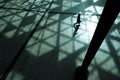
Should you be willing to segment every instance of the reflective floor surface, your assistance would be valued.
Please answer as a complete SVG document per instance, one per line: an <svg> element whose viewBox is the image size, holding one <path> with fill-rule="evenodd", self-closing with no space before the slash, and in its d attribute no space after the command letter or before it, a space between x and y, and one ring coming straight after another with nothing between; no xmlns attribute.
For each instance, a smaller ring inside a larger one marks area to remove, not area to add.
<svg viewBox="0 0 120 80"><path fill-rule="evenodd" d="M49 0L0 0L0 75L2 75L11 61L18 52L21 47L30 34L32 30L36 27L38 28L30 39L17 62L12 70L9 74L6 80L72 80L73 74L74 71L76 67L81 65L85 55L88 48L93 35L102 12L104 7L105 3L106 0L53 0L55 1ZM90 74L88 80L120 80L120 15L118 15L112 27L101 46L97 53L97 54L89 67ZM78 13L82 14L81 15L81 25L77 31L76 31L74 27L74 23L76 23Z"/></svg>

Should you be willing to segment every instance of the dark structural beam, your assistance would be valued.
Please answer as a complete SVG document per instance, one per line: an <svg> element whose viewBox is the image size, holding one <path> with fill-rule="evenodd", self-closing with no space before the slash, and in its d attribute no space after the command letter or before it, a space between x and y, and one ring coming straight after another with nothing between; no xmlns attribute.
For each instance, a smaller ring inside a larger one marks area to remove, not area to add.
<svg viewBox="0 0 120 80"><path fill-rule="evenodd" d="M80 66L76 68L74 76L74 80L87 80L88 76L89 73L88 68L91 62L96 54L96 53L98 50L103 41L110 29L115 20L119 13L120 9L120 0L107 0L102 14L99 21L96 29L90 44L88 50L84 59L81 68Z"/></svg>
<svg viewBox="0 0 120 80"><path fill-rule="evenodd" d="M8 75L11 71L19 59L22 53L26 47L29 41L32 37L33 35L39 27L39 26L41 22L44 18L45 16L48 12L52 5L54 1L55 0L51 1L51 4L50 2L48 9L47 7L46 11L41 17L38 21L34 28L33 29L30 33L25 41L21 47L18 52L11 61L11 62L7 67L7 68L0 76L0 80L6 80L6 79Z"/></svg>

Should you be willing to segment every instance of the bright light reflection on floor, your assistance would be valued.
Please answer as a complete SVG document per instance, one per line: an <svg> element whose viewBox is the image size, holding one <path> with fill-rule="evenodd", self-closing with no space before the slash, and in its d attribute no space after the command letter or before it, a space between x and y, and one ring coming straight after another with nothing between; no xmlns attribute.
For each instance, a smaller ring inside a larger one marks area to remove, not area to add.
<svg viewBox="0 0 120 80"><path fill-rule="evenodd" d="M62 69L61 66L63 66L64 67L70 63L75 65L75 67L81 65L83 60L89 44L91 40L97 25L101 13L103 9L103 6L96 5L97 1L100 1L98 0L93 0L93 3L88 6L84 9L79 11L75 14L69 14L51 13L47 13L41 22L39 26L39 29L36 31L27 45L25 51L29 53L25 55L32 57L32 59L28 57L27 58L25 67L23 63L20 67L22 69L28 70L28 72L25 72L23 76L20 72L22 71L16 70L19 72L14 72L12 71L9 75L8 80L23 80L25 79L27 73L27 77L33 77L28 75L30 74L32 75L32 74L29 70L30 64L31 66L36 68L36 66L40 67L38 69L41 69L41 66L47 65L50 64L50 66L55 68L54 65L57 66L54 64L59 64L61 65L57 65L58 69ZM94 60L91 64L89 70L90 68L90 75L89 80L102 80L100 76L101 72L102 71L108 75L110 74L114 76L119 76L119 68L117 68L117 64L115 60L116 59L119 63L120 52L119 39L120 31L118 26L120 21L119 17L120 15L119 15L115 22L116 27L114 28L118 27L118 28L112 31L109 38L104 40L104 41ZM20 36L24 33L28 33L38 21L44 13L35 13L35 11L30 11L4 10L0 10L0 16L4 16L4 17L0 19L0 32L3 32L3 36L8 40L12 38L15 34L16 30L18 30L18 34L20 35L16 35L22 37ZM38 10L44 10L49 6L47 5L52 0L43 1L43 5L44 6L40 7L41 3L42 5L41 0L36 0L34 4L30 4L33 3L33 0L29 0L29 4L28 2L24 3L21 7L22 2L18 0L15 3L15 0L12 0L5 5L5 7L18 8L24 8L29 9L30 6L33 6L30 8L35 8L34 10L40 9ZM56 2L52 5L51 9L54 13L54 11L58 11L67 12L65 11L71 12L69 11L74 12L73 9L78 9L76 8L80 5L85 3L86 5L87 0L81 0L81 2L76 1L78 0L72 1L66 0L59 4L58 2L60 1L56 0L54 1ZM76 34L73 38L73 35L75 29L73 26L77 19L77 13L81 13L81 25ZM47 58L52 59L51 57L55 57L56 63L54 63L54 58L52 62L47 61L46 57L43 59L45 57L43 56L47 56ZM111 47L114 51L117 58L114 58L111 51ZM34 73L38 73L37 78L39 78L38 74L41 72L36 72L39 70L35 69L33 69ZM11 28L8 30L7 24L11 22ZM26 19L30 18L27 22L23 21L26 17ZM45 63L41 65L36 64L36 63L40 63L39 62ZM49 74L49 71L45 71L47 72L42 74ZM41 62L40 62L41 56L43 60ZM64 63L65 60L66 64L60 64L63 62ZM52 56L48 55L53 52ZM70 59L67 63L66 59ZM34 20L30 22L29 21L29 20ZM108 41L110 42L111 46L109 44ZM54 50L59 50L55 52L54 51ZM45 60L46 63L42 62ZM64 72L60 73L63 74ZM59 76L61 75L56 75ZM13 78L15 79L10 79Z"/></svg>

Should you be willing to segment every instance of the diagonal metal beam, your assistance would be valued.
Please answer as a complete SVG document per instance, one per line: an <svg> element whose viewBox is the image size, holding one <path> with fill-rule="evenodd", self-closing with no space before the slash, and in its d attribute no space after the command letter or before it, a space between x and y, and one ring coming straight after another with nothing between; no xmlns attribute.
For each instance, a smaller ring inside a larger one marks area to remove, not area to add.
<svg viewBox="0 0 120 80"><path fill-rule="evenodd" d="M111 0L107 0L106 4L105 5L104 9L99 21L96 29L90 44L84 60L83 59L83 63L82 66L86 69L87 69L94 57L99 48L103 41L110 29L115 20L119 13L120 9L119 6L120 8L120 0L115 0L117 1Z"/></svg>
<svg viewBox="0 0 120 80"><path fill-rule="evenodd" d="M76 68L74 75L74 80L87 80L89 73L88 68L91 62L96 54L96 53L98 50L103 41L110 29L115 20L119 13L120 9L119 6L120 8L120 0L115 0L117 1L111 0L107 0L103 11L99 21L96 29L90 44L88 50L81 66L80 68L80 66Z"/></svg>

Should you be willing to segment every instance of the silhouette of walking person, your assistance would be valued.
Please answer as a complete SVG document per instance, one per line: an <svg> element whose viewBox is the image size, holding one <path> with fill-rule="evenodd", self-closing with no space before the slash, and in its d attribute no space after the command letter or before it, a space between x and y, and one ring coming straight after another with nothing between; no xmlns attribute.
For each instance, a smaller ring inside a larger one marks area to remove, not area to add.
<svg viewBox="0 0 120 80"><path fill-rule="evenodd" d="M81 20L80 19L80 14L78 14L76 23L74 25L75 30L73 34L73 37L76 35L77 31L79 28Z"/></svg>
<svg viewBox="0 0 120 80"><path fill-rule="evenodd" d="M76 23L74 25L75 28L79 28L81 20L80 19L80 14L78 14Z"/></svg>

